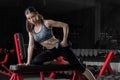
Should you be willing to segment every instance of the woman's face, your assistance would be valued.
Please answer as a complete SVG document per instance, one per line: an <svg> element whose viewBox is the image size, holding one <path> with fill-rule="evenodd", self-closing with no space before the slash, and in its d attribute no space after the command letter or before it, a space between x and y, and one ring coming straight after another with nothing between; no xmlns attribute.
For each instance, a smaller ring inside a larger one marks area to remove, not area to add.
<svg viewBox="0 0 120 80"><path fill-rule="evenodd" d="M30 13L26 14L26 17L29 23L33 24L37 24L36 23L38 20L38 15L35 13Z"/></svg>

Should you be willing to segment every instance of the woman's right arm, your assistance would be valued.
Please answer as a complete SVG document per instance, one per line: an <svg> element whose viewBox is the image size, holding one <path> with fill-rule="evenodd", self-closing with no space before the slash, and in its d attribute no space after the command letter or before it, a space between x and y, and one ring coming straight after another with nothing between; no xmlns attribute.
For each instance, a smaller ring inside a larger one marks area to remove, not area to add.
<svg viewBox="0 0 120 80"><path fill-rule="evenodd" d="M34 39L31 32L28 32L29 38L28 49L27 54L28 52L27 61L26 65L29 65L31 61L33 53L34 43Z"/></svg>

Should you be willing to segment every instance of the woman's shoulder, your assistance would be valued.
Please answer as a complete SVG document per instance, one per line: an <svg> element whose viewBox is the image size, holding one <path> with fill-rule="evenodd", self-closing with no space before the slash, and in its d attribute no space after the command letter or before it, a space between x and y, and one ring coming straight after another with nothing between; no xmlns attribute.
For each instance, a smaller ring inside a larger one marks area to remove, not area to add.
<svg viewBox="0 0 120 80"><path fill-rule="evenodd" d="M49 28L51 24L54 20L50 19L47 19L43 20L43 21L47 28L48 27Z"/></svg>
<svg viewBox="0 0 120 80"><path fill-rule="evenodd" d="M48 23L50 23L55 20L50 19L46 19L42 21L47 24Z"/></svg>

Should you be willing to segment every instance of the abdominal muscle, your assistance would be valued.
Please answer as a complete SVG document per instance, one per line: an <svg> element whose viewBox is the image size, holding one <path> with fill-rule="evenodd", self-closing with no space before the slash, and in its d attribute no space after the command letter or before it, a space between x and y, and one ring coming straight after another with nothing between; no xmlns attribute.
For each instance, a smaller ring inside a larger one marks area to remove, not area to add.
<svg viewBox="0 0 120 80"><path fill-rule="evenodd" d="M42 46L47 48L48 49L53 49L55 46L57 42L58 44L59 40L57 39L53 36L53 37L39 44L43 45Z"/></svg>

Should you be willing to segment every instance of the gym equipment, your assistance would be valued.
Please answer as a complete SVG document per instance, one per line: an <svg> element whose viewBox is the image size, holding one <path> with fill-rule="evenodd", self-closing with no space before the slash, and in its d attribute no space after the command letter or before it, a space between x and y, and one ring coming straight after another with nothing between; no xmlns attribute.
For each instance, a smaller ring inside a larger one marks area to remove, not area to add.
<svg viewBox="0 0 120 80"><path fill-rule="evenodd" d="M14 49L8 50L9 49L0 48L0 54L5 56L3 57L5 58L1 61L0 62L0 66L5 70L0 70L0 74L7 76L9 76L10 77L13 72L4 64L8 61L9 54L14 54L15 50L14 52Z"/></svg>
<svg viewBox="0 0 120 80"><path fill-rule="evenodd" d="M81 78L81 74L76 71L76 69L75 69L71 66L68 64L64 65L60 64L62 65L58 64L60 65L56 64L58 65L49 65L49 68L48 65L34 66L36 65L32 66L33 65L28 66L12 65L10 65L10 70L14 71L10 80L15 80L17 76L18 80L22 80L23 79L22 77L22 73L26 72L38 71L40 72L40 76L41 80L44 80L44 72L48 71L52 71L51 76L48 77L54 78L55 77L55 73L56 71L60 71L73 70L74 72L72 79L72 80L76 80L74 79L78 78L78 80L84 80L82 76ZM114 73L110 65L111 60L115 58L116 52L114 50L98 49L81 49L79 54L80 54L79 56L83 55L82 56L82 57L87 56L85 57L90 57L95 55L95 57L99 56L103 56L100 58L103 58L105 60L103 66L102 64L101 68L98 69L101 69L97 71L100 71L94 75L97 77L99 77L105 74L106 70L107 71L109 75L114 75ZM18 63L21 63L22 62L21 57L22 53L24 56L24 54L22 51L21 53L19 48L22 48L19 46L24 44L25 43L21 44L19 42L21 41L19 37L17 37L21 35L17 33L17 34L14 35L15 42L16 46L17 55L18 59ZM24 48L23 46L22 49ZM31 70L32 67L32 71ZM75 53L75 50L74 51ZM88 54L85 54L86 53ZM58 68L55 68L56 67Z"/></svg>

